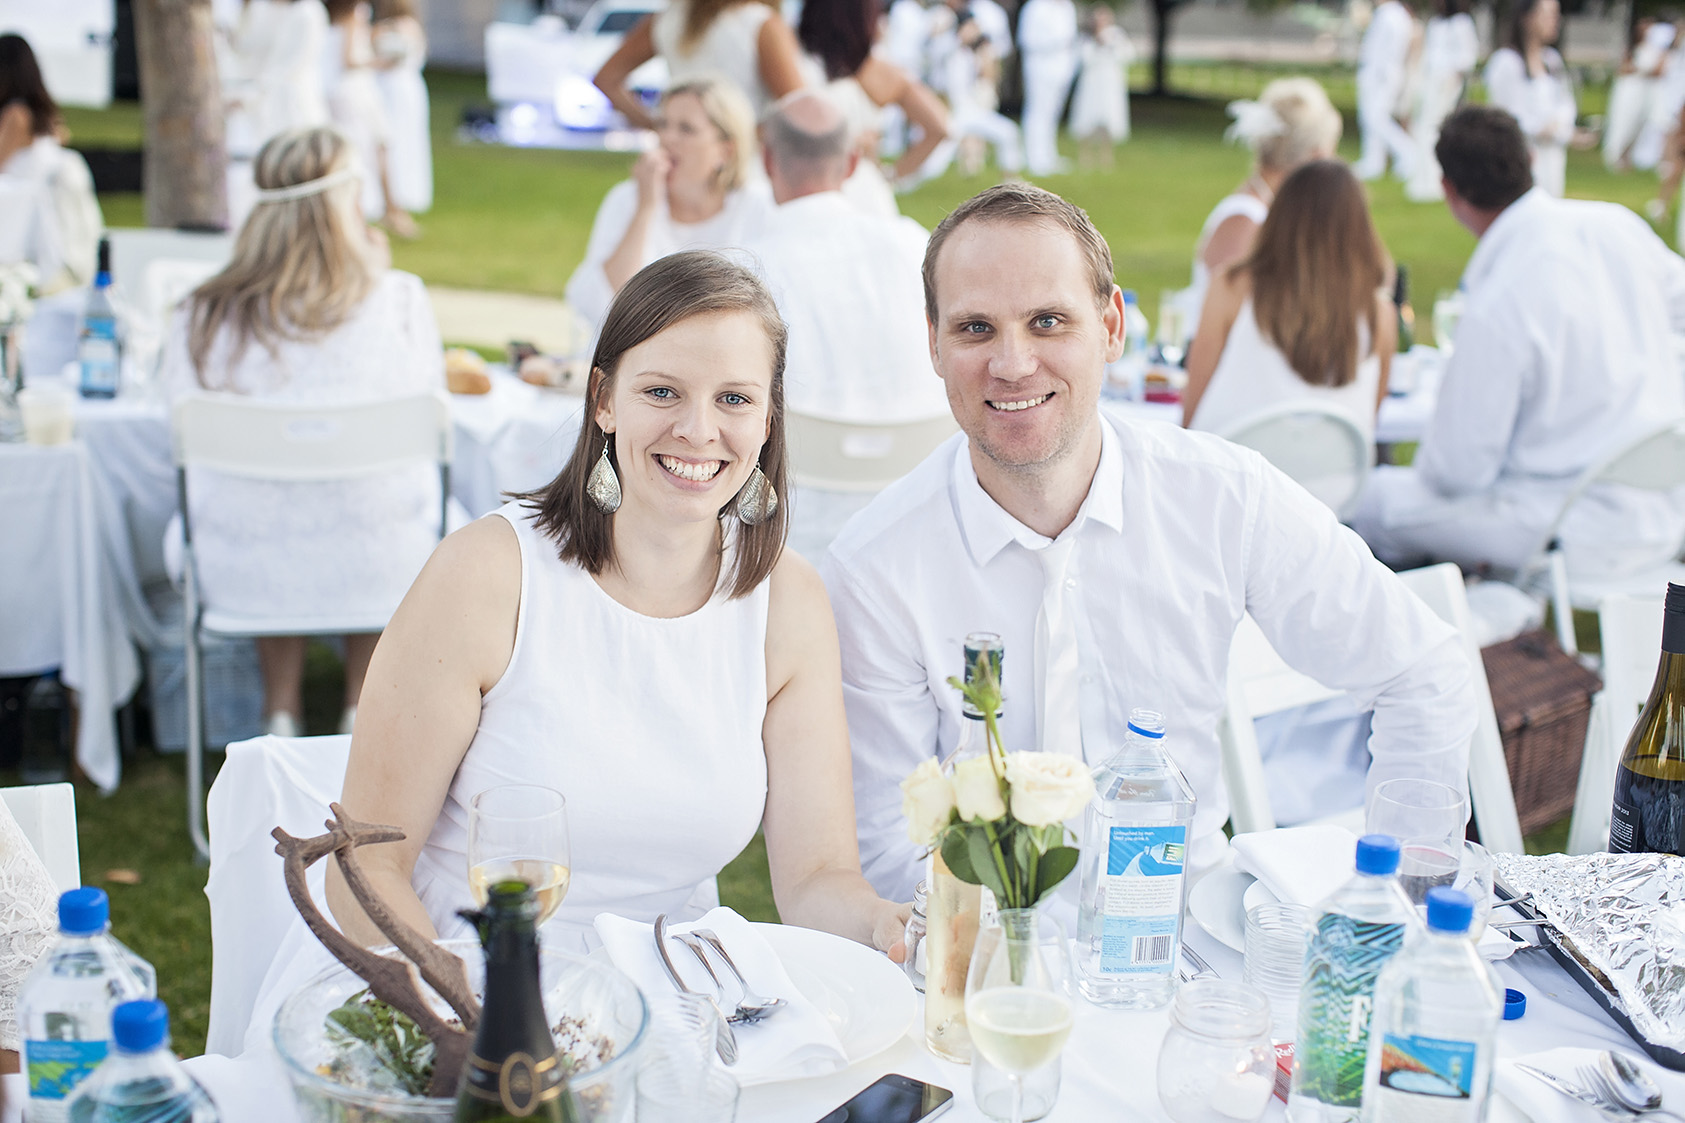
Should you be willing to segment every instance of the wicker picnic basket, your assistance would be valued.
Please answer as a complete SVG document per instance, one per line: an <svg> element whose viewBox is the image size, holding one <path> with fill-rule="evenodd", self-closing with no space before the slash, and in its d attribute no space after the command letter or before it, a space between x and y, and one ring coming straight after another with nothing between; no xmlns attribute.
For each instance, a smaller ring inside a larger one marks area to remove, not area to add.
<svg viewBox="0 0 1685 1123"><path fill-rule="evenodd" d="M1563 651L1549 632L1536 629L1481 651L1497 718L1522 831L1529 835L1566 817L1573 808L1593 695L1602 687L1600 678Z"/></svg>

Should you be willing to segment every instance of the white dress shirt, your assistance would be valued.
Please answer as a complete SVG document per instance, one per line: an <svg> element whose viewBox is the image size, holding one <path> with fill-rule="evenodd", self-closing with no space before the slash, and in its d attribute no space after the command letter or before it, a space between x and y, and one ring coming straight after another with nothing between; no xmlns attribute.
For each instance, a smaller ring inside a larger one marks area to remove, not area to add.
<svg viewBox="0 0 1685 1123"><path fill-rule="evenodd" d="M1230 801L1222 786L1216 727L1223 708L1230 647L1241 614L1249 611L1287 662L1374 709L1370 781L1416 774L1462 784L1475 717L1473 688L1457 636L1386 570L1326 508L1254 452L1205 434L1107 419L1097 474L1074 521L1059 537L1077 539L1066 590L1077 601L1084 756L1096 766L1121 744L1130 707L1148 706L1167 714L1169 750L1196 790L1195 861L1219 844ZM1038 553L1050 541L1012 518L982 490L962 433L881 494L842 531L821 565L839 626L862 861L867 878L890 899L907 899L920 873L920 853L907 837L898 784L919 762L951 751L959 737L960 697L944 680L961 671L963 636L976 629L998 632L1006 645L1004 734L1009 752L1036 744L1033 654L1044 580Z"/></svg>
<svg viewBox="0 0 1685 1123"><path fill-rule="evenodd" d="M1536 77L1529 74L1521 54L1508 47L1495 50L1488 61L1484 75L1489 104L1505 110L1517 119L1530 147L1535 184L1558 198L1564 194L1567 145L1572 141L1577 113L1576 99L1561 56L1554 48L1543 48L1544 72Z"/></svg>
<svg viewBox="0 0 1685 1123"><path fill-rule="evenodd" d="M1570 488L1583 471L1653 427L1685 414L1685 390L1674 338L1685 329L1685 260L1670 250L1639 216L1614 203L1555 199L1536 187L1503 211L1482 236L1464 274L1465 307L1436 406L1411 468L1378 474L1355 524L1385 558L1391 538L1427 542L1430 554L1467 563L1483 560L1510 569L1537 547ZM1588 565L1617 570L1666 557L1685 529L1678 505L1665 496L1615 491L1591 494L1577 506L1560 533L1572 568ZM1470 508L1470 500L1484 505L1470 513L1466 551L1435 537Z"/></svg>
<svg viewBox="0 0 1685 1123"><path fill-rule="evenodd" d="M921 269L926 239L924 228L908 217L889 219L861 211L840 192L829 191L794 199L771 209L760 232L743 247L767 283L790 330L784 394L788 408L833 420L872 423L919 420L948 413L944 386L931 366L923 309Z"/></svg>
<svg viewBox="0 0 1685 1123"><path fill-rule="evenodd" d="M1073 0L1027 0L1021 11L1018 23L1018 47L1027 66L1053 60L1061 65L1074 63L1079 42L1077 14Z"/></svg>

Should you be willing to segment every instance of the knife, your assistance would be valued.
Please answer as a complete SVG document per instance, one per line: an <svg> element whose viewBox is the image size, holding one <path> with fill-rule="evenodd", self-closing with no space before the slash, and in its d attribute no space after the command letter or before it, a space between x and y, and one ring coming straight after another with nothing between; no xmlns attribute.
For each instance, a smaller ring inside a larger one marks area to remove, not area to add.
<svg viewBox="0 0 1685 1123"><path fill-rule="evenodd" d="M712 997L701 994L713 1006L716 1016L716 1030L715 1049L722 1063L730 1067L737 1062L739 1054L736 1038L725 1017ZM659 914L654 923L654 938L659 957L668 975L680 993L695 994L684 982L670 959L666 946L666 914Z"/></svg>
<svg viewBox="0 0 1685 1123"><path fill-rule="evenodd" d="M1592 1107L1607 1119L1625 1121L1637 1119L1638 1114L1617 1111L1595 1094L1566 1079L1527 1063L1515 1062L1515 1068L1539 1080L1560 1093L1575 1099Z"/></svg>

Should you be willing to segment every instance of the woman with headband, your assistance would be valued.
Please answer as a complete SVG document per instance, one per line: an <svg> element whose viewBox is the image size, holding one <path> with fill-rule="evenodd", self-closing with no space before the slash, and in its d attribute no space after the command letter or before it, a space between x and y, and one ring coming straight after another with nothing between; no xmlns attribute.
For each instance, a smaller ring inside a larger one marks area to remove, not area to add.
<svg viewBox="0 0 1685 1123"><path fill-rule="evenodd" d="M256 159L257 202L237 237L232 261L179 306L170 324L162 364L162 380L171 398L209 390L272 401L329 404L406 396L444 387L441 341L425 290L417 276L392 270L384 237L365 223L358 206L363 174L343 136L326 127L283 133L266 143ZM189 478L198 577L209 599L262 605L278 616L327 615L397 604L438 541L439 479L431 466L419 465L353 481L301 484L246 480L200 472ZM257 640L269 733L298 734L305 641L300 636ZM349 733L360 688L377 636L347 636L343 731ZM179 533L173 528L165 551L179 564Z"/></svg>

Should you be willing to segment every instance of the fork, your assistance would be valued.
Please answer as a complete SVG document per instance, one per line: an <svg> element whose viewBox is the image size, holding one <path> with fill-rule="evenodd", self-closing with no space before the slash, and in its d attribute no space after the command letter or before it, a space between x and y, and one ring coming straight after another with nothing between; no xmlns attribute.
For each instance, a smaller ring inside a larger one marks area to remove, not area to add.
<svg viewBox="0 0 1685 1123"><path fill-rule="evenodd" d="M722 1062L728 1066L735 1064L739 1054L736 1038L726 1018L712 997L699 994L713 1006L717 1018L715 1048ZM659 914L654 923L654 938L659 957L665 970L679 992L685 994L696 994L684 982L671 961L666 948L666 914Z"/></svg>
<svg viewBox="0 0 1685 1123"><path fill-rule="evenodd" d="M767 1016L785 1004L784 998L761 996L752 989L715 932L705 928L692 929L692 934L702 940L716 952L736 979L742 991L742 995L737 1012L757 1018Z"/></svg>

